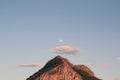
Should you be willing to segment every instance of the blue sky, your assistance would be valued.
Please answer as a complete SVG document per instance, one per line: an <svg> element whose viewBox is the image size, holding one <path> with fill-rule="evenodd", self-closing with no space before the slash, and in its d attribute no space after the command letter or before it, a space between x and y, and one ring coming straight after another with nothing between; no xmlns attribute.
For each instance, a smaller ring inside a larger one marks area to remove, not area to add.
<svg viewBox="0 0 120 80"><path fill-rule="evenodd" d="M118 0L62 0L9 0L0 0L0 56L0 67L1 65L0 72L0 79L3 80L24 80L32 74L39 70L42 67L19 67L16 65L25 64L39 63L41 64L45 63L57 55L60 55L65 57L69 59L72 63L77 64L83 64L87 65L95 72L96 76L104 80L120 80L120 74L119 70L120 64L120 5L120 1ZM49 50L54 49L59 46L70 46L74 48L79 48L80 52L77 54L72 55L68 54L61 54L53 53L49 52ZM62 38L63 42L59 42Z"/></svg>

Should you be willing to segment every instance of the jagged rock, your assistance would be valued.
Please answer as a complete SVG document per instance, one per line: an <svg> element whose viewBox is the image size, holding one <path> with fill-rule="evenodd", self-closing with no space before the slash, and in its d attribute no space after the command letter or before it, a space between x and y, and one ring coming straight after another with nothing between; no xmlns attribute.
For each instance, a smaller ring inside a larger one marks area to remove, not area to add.
<svg viewBox="0 0 120 80"><path fill-rule="evenodd" d="M60 56L56 56L56 57L48 62L44 67L34 74L27 79L28 80L100 80L95 77L93 72L87 67L83 65L74 65L67 60L67 59Z"/></svg>
<svg viewBox="0 0 120 80"><path fill-rule="evenodd" d="M74 65L74 68L80 71L84 72L88 75L92 77L96 76L94 74L87 66L83 65Z"/></svg>

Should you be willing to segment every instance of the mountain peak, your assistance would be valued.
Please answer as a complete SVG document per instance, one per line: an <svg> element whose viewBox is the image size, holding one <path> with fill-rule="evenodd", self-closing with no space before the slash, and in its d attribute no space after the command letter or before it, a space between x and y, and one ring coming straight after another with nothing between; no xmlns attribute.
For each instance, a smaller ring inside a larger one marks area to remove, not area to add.
<svg viewBox="0 0 120 80"><path fill-rule="evenodd" d="M58 55L54 58L59 58L61 59L64 58L59 55Z"/></svg>
<svg viewBox="0 0 120 80"><path fill-rule="evenodd" d="M59 56L57 56L50 61L60 62L64 62L65 60L66 59L62 57L58 55Z"/></svg>
<svg viewBox="0 0 120 80"><path fill-rule="evenodd" d="M28 80L100 80L95 77L93 72L87 67L83 65L73 65L73 64L69 62L69 60L58 55L59 56L57 56L49 61L47 63L44 67L34 74L27 79Z"/></svg>
<svg viewBox="0 0 120 80"><path fill-rule="evenodd" d="M59 56L57 56L49 61L47 63L43 68L44 70L48 70L55 67L59 65L66 65L73 66L73 64L71 63L65 58L58 55Z"/></svg>

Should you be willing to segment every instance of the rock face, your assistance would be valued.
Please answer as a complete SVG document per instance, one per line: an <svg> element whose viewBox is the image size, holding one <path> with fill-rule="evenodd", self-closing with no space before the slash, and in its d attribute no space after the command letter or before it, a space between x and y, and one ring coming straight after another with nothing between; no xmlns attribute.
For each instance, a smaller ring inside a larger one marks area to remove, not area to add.
<svg viewBox="0 0 120 80"><path fill-rule="evenodd" d="M96 78L93 72L87 67L83 65L74 65L67 60L67 59L60 56L56 56L56 57L48 62L44 67L34 74L25 80L101 80L97 78Z"/></svg>

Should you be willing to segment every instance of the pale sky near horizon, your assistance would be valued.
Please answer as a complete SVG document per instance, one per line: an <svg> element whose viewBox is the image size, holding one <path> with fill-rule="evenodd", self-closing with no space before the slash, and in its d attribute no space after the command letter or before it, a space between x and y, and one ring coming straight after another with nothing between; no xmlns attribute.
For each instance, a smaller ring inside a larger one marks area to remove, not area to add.
<svg viewBox="0 0 120 80"><path fill-rule="evenodd" d="M120 80L120 0L0 0L0 64L0 80L24 80L31 75L39 70L42 67L20 67L17 65L28 64L34 64L38 63L43 64L57 55L63 56L67 58L74 64L84 64L90 67L94 71L96 76L104 80ZM49 52L52 48L53 49L60 46L70 46L76 48L80 50L80 52L76 54L60 54ZM62 40L62 42L59 41Z"/></svg>

